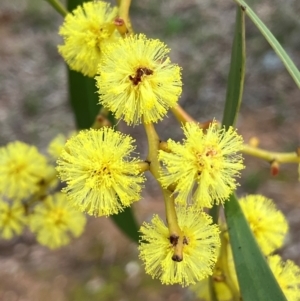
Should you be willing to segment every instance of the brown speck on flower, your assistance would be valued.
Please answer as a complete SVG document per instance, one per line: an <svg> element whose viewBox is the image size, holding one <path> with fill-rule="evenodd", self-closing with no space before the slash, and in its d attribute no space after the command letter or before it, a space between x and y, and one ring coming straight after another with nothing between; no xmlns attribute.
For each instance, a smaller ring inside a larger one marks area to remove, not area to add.
<svg viewBox="0 0 300 301"><path fill-rule="evenodd" d="M174 234L172 235L171 235L169 239L170 239L170 242L174 247L178 244L179 236L178 236Z"/></svg>
<svg viewBox="0 0 300 301"><path fill-rule="evenodd" d="M217 155L217 151L214 149L210 149L206 152L206 156L208 156L212 157Z"/></svg>
<svg viewBox="0 0 300 301"><path fill-rule="evenodd" d="M183 244L188 245L189 243L188 239L185 235L183 238Z"/></svg>
<svg viewBox="0 0 300 301"><path fill-rule="evenodd" d="M136 70L136 72L135 76L131 76L130 74L129 78L133 83L134 85L138 85L140 81L141 82L142 81L142 77L145 75L152 75L153 73L153 71L145 67L141 67Z"/></svg>

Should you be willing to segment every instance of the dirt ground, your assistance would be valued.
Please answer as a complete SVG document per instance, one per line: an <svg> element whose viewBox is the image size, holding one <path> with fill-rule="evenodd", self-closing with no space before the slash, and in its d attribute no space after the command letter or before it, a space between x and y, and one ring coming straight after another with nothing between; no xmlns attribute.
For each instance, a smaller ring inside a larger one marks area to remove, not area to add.
<svg viewBox="0 0 300 301"><path fill-rule="evenodd" d="M152 301L187 301L196 299L189 291L178 286L163 286L146 275L137 255L136 245L123 236L108 218L89 218L85 233L68 246L56 251L51 251L37 244L31 234L26 232L22 237L9 241L0 241L0 301L133 301L137 300ZM0 5L0 146L16 139L34 144L44 152L49 141L58 133L67 133L74 129L74 119L67 100L66 68L56 49L61 40L57 33L63 19L43 0L1 0ZM171 49L171 59L182 67L184 85L180 103L193 117L202 122L212 118L221 119L224 103L235 13L234 1L200 0L173 1L145 0L132 2L132 21L136 32L142 32L153 38L161 38ZM259 138L262 148L277 151L295 151L300 144L300 92L280 61L252 23L247 19L247 66L244 99L238 121L238 129L246 141L255 136ZM273 199L289 220L290 232L285 245L279 253L300 265L300 187L296 165L282 165L278 177L271 177L268 163L246 156L246 168L243 172L238 194L261 193ZM300 65L300 2L296 0L283 1L279 0L253 1L256 11L283 45L299 69ZM155 184L150 178L142 200L133 206L140 224L145 219L149 220L154 212L163 215L164 211L161 197ZM163 140L168 138L181 139L182 134L171 112L166 119L156 126ZM119 128L137 138L140 155L146 155L144 134L142 127L128 128L121 122Z"/></svg>

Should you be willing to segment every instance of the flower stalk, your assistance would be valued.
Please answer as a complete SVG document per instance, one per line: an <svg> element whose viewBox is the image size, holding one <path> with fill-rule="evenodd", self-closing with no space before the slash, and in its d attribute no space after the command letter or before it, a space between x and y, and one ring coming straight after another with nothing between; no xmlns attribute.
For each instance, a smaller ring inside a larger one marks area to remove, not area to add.
<svg viewBox="0 0 300 301"><path fill-rule="evenodd" d="M114 21L114 25L115 25L118 31L123 38L127 36L126 35L129 31L125 23L124 19L123 19L119 17L117 17Z"/></svg>
<svg viewBox="0 0 300 301"><path fill-rule="evenodd" d="M169 231L170 235L170 241L175 247L174 254L172 258L175 261L182 261L183 238L181 230L178 224L178 221L175 209L174 198L171 191L162 188L164 198L166 213L166 217ZM150 162L150 171L157 181L160 177L159 172L159 167L158 154L160 142L158 135L152 123L148 124L144 123L144 127L147 135L149 151L148 152L147 161Z"/></svg>
<svg viewBox="0 0 300 301"><path fill-rule="evenodd" d="M131 3L131 0L122 0L117 2L119 2L119 18L123 20L125 24L126 29L127 27L127 32L130 34L134 33L133 32L129 15L129 11Z"/></svg>
<svg viewBox="0 0 300 301"><path fill-rule="evenodd" d="M300 157L297 153L297 152L284 153L276 152L272 152L251 146L247 144L244 144L242 151L245 155L246 154L262 159L271 163L271 162L275 161L279 163L300 163Z"/></svg>
<svg viewBox="0 0 300 301"><path fill-rule="evenodd" d="M196 122L196 120L192 117L178 104L171 108L171 110L177 120L181 123L185 124L187 122Z"/></svg>
<svg viewBox="0 0 300 301"><path fill-rule="evenodd" d="M239 301L240 299L240 295L239 291L234 282L231 275L228 262L228 249L229 243L227 238L225 234L227 234L227 230L226 232L223 231L220 236L221 240L221 245L220 258L219 258L222 269L225 276L224 278L224 282L226 283L230 290L232 294L232 300L235 301Z"/></svg>

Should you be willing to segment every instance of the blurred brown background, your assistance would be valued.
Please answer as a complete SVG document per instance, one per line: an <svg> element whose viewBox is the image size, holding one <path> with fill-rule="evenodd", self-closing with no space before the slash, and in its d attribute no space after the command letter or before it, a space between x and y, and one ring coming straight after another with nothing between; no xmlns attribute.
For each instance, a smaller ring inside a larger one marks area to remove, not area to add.
<svg viewBox="0 0 300 301"><path fill-rule="evenodd" d="M84 235L65 248L53 252L36 244L33 236L29 232L12 241L0 241L0 301L125 301L196 300L189 291L178 286L164 286L145 274L137 255L136 245L123 237L110 220L105 218L90 218ZM44 0L1 0L0 5L0 146L16 139L37 145L44 152L48 142L58 133L67 133L74 128L74 120L67 99L65 64L55 48L61 41L57 33L63 19ZM183 92L180 103L190 114L202 122L212 118L221 119L225 96L235 14L235 5L233 1L201 0L153 0L133 1L131 12L135 32L143 32L149 37L162 39L171 49L171 59L183 68ZM252 23L247 19L247 65L244 98L238 122L238 128L246 142L255 135L260 139L262 148L278 151L294 151L300 144L300 92L280 61ZM281 166L280 173L276 178L271 177L268 164L257 159L246 157L247 168L243 171L239 194L260 193L272 198L288 218L291 230L285 246L280 252L285 259L290 258L300 265L300 187L296 165ZM265 0L255 2L255 10L282 44L299 68L300 64L300 1ZM157 212L163 216L163 206L157 185L149 178L149 186L144 193L144 199L133 206L139 222L150 219L153 213ZM162 139L181 139L183 134L170 113L157 127ZM138 140L138 149L142 157L147 153L142 127L128 128L121 122L120 129L131 134Z"/></svg>

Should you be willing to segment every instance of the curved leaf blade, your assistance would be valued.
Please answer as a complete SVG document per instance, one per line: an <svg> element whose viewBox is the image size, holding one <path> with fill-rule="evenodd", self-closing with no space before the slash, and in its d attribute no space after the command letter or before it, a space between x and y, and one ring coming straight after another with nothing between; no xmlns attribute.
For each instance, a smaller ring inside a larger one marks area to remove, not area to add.
<svg viewBox="0 0 300 301"><path fill-rule="evenodd" d="M238 113L242 100L244 84L245 72L245 58L246 54L245 35L245 17L240 8L237 8L236 13L236 18L234 38L232 47L230 68L228 78L226 98L225 106L223 114L223 119L222 124L227 128L231 125L235 124Z"/></svg>
<svg viewBox="0 0 300 301"><path fill-rule="evenodd" d="M139 231L137 223L135 218L133 214L133 211L131 207L126 207L123 212L120 213L116 215L112 215L111 217L114 222L122 232L126 234L128 238L137 243L139 242Z"/></svg>
<svg viewBox="0 0 300 301"><path fill-rule="evenodd" d="M233 256L239 284L243 301L287 301L271 271L253 236L235 195L231 195L230 200L225 203L225 213ZM239 7L237 7L234 39L232 49L230 70L228 80L226 100L223 118L223 126L228 127L235 124L237 116L242 99L245 71L245 29L244 10Z"/></svg>
<svg viewBox="0 0 300 301"><path fill-rule="evenodd" d="M91 127L99 111L100 107L97 103L98 103L98 96L96 92L95 80L84 76L80 73L68 69L69 95L72 108L75 115L75 119L76 123L78 129L86 129Z"/></svg>
<svg viewBox="0 0 300 301"><path fill-rule="evenodd" d="M297 86L300 88L300 74L299 70L278 41L267 27L249 6L245 1L241 0L233 0L241 7L256 26L269 43L283 63L290 74L294 80Z"/></svg>
<svg viewBox="0 0 300 301"><path fill-rule="evenodd" d="M225 203L225 213L233 256L243 301L287 301L265 259L258 246L246 219L242 211L235 195L231 195L230 200Z"/></svg>

